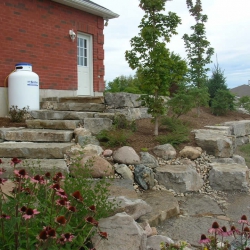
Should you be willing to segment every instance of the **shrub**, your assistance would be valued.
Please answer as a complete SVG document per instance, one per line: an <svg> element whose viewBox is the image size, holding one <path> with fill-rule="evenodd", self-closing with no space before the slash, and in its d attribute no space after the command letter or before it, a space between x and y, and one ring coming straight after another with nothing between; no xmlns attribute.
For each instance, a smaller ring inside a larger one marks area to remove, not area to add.
<svg viewBox="0 0 250 250"><path fill-rule="evenodd" d="M214 98L212 99L211 108L213 114L216 115L222 115L227 113L228 111L236 109L234 107L234 96L229 90L225 90L219 89L216 93Z"/></svg>
<svg viewBox="0 0 250 250"><path fill-rule="evenodd" d="M28 113L29 106L25 107L21 108L23 109L19 109L18 106L16 106L12 105L9 111L10 119L13 122L24 122L26 118L26 116Z"/></svg>
<svg viewBox="0 0 250 250"><path fill-rule="evenodd" d="M156 137L156 139L159 143L164 144L168 143L174 146L176 146L184 142L188 142L189 140L188 135L189 137L189 128L187 124L185 124L180 120L174 118L168 117L163 117L161 120L161 125L165 126L167 130L169 133L165 135L161 135Z"/></svg>
<svg viewBox="0 0 250 250"><path fill-rule="evenodd" d="M110 130L102 130L98 135L97 133L96 137L101 143L101 145L112 147L120 146L124 146L128 144L128 140L132 134L132 132L128 130L124 129L114 129Z"/></svg>
<svg viewBox="0 0 250 250"><path fill-rule="evenodd" d="M80 172L73 178L68 175L65 176L60 172L41 174L29 175L25 169L16 170L16 165L22 161L13 157L12 162L14 173L13 177L10 178L15 185L10 195L3 192L1 187L7 179L0 178L0 249L5 250L20 249L25 249L29 250L37 249L41 250L46 249L88 249L87 245L90 243L91 236L96 232L100 234L100 240L103 238L107 239L107 233L101 231L98 225L98 219L108 215L114 207L113 204L107 201L108 196L107 185L104 180L97 182L89 178L82 178ZM78 170L87 173L89 168L87 165L86 169ZM0 168L0 175L4 174L4 169Z"/></svg>
<svg viewBox="0 0 250 250"><path fill-rule="evenodd" d="M250 97L248 96L244 96L240 98L239 99L237 105L237 106L241 107L245 109L249 112L250 112Z"/></svg>

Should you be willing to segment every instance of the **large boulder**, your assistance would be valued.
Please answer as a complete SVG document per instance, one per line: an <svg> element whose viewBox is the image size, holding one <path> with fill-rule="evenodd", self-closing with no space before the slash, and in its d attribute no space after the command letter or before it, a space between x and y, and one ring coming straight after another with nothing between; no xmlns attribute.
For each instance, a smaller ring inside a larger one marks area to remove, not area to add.
<svg viewBox="0 0 250 250"><path fill-rule="evenodd" d="M114 167L116 172L121 175L124 179L129 179L133 181L134 181L134 177L133 173L129 167L127 165L123 164L115 164Z"/></svg>
<svg viewBox="0 0 250 250"><path fill-rule="evenodd" d="M101 157L97 155L83 155L82 159L80 160L80 164L79 168L85 169L89 169L90 173L93 178L101 178L105 177L112 176L114 175L114 171L113 167L108 161ZM70 171L73 175L77 173L76 167L77 168L79 167L77 166L71 165L73 166L70 167Z"/></svg>
<svg viewBox="0 0 250 250"><path fill-rule="evenodd" d="M136 220L142 216L152 211L152 207L146 203L146 202L141 199L132 200L128 199L124 196L118 196L120 197L113 198L109 198L109 200L117 204L118 206L118 210L117 208L116 213L119 212L125 212L129 215L135 220Z"/></svg>
<svg viewBox="0 0 250 250"><path fill-rule="evenodd" d="M113 158L114 162L118 162L117 163L130 165L139 164L140 162L140 158L139 156L133 148L128 146L124 146L114 151L113 156Z"/></svg>
<svg viewBox="0 0 250 250"><path fill-rule="evenodd" d="M203 149L208 154L213 155L217 157L227 158L232 157L234 149L234 137L232 136L227 136L225 132L221 131L207 130L202 129L204 130L196 130L195 133L195 138L197 145Z"/></svg>
<svg viewBox="0 0 250 250"><path fill-rule="evenodd" d="M92 238L96 250L135 250L146 250L147 235L141 227L141 226L136 223L133 218L124 212L122 213L118 213L114 216L99 220L99 226L101 230L108 233L108 240L101 240L100 243L95 246L99 241L100 236L96 235Z"/></svg>
<svg viewBox="0 0 250 250"><path fill-rule="evenodd" d="M175 158L177 153L176 152L176 151L172 145L170 144L163 144L165 145L160 145L153 148L153 153L157 156L166 160Z"/></svg>
<svg viewBox="0 0 250 250"><path fill-rule="evenodd" d="M107 118L85 118L84 121L84 128L88 129L91 133L96 134L103 130L110 130L112 127L112 123L113 123L111 119Z"/></svg>
<svg viewBox="0 0 250 250"><path fill-rule="evenodd" d="M203 181L200 175L192 168L188 165L165 165L155 169L156 177L159 183L160 184L164 186L168 189L172 189L179 193L182 193L190 191L198 191L203 185Z"/></svg>
<svg viewBox="0 0 250 250"><path fill-rule="evenodd" d="M106 93L105 96L105 104L109 106L109 108L113 108L117 109L127 107L140 107L142 102L137 99L141 96L138 94L134 94L122 92L118 92L120 93Z"/></svg>
<svg viewBox="0 0 250 250"><path fill-rule="evenodd" d="M213 189L217 190L226 191L233 191L235 190L248 191L249 177L249 171L247 166L235 163L211 163L210 165L212 168L209 173L209 179L210 185Z"/></svg>

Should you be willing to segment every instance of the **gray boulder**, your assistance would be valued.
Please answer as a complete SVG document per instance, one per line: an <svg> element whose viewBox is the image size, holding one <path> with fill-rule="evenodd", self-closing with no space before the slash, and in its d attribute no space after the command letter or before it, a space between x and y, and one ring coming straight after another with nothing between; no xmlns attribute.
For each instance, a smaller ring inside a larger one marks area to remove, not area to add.
<svg viewBox="0 0 250 250"><path fill-rule="evenodd" d="M179 193L182 193L190 191L198 191L203 185L203 181L200 175L192 168L188 165L165 165L155 169L156 177L156 178L160 184L164 186L168 189L172 189Z"/></svg>
<svg viewBox="0 0 250 250"><path fill-rule="evenodd" d="M231 191L235 190L248 191L249 177L249 171L247 167L243 165L234 163L230 164L231 163L225 164L227 163L213 163L209 165L213 168L210 171L209 175L209 179L210 185L213 189L223 191Z"/></svg>
<svg viewBox="0 0 250 250"><path fill-rule="evenodd" d="M110 130L112 126L112 120L108 118L85 118L84 121L84 128L88 129L91 133L96 134L103 130Z"/></svg>
<svg viewBox="0 0 250 250"><path fill-rule="evenodd" d="M130 165L139 164L140 162L140 158L136 152L132 147L126 146L124 146L114 151L113 156L113 160L118 163Z"/></svg>
<svg viewBox="0 0 250 250"><path fill-rule="evenodd" d="M152 169L147 167L142 164L138 164L140 165L135 165L134 176L136 182L145 190L152 189L154 185L154 174L152 170Z"/></svg>
<svg viewBox="0 0 250 250"><path fill-rule="evenodd" d="M146 203L146 202L141 199L132 200L128 199L124 196L118 196L120 197L113 198L109 198L109 200L117 204L118 204L118 208L116 211L116 213L125 212L129 215L135 220L136 220L142 216L152 211L152 207Z"/></svg>
<svg viewBox="0 0 250 250"><path fill-rule="evenodd" d="M101 240L97 247L95 245L99 240L100 236L96 235L92 238L96 250L136 250L145 250L146 248L147 237L144 231L141 226L136 223L133 218L124 212L123 213L119 213L111 217L99 220L99 226L101 230L108 233L108 240Z"/></svg>
<svg viewBox="0 0 250 250"><path fill-rule="evenodd" d="M180 157L182 157L194 160L195 159L196 159L201 156L202 150L200 147L185 146L179 153Z"/></svg>
<svg viewBox="0 0 250 250"><path fill-rule="evenodd" d="M174 241L170 238L166 236L159 235L155 235L153 236L152 236L148 238L147 239L147 250L161 250L160 248L160 244L163 242L171 244L174 244Z"/></svg>
<svg viewBox="0 0 250 250"><path fill-rule="evenodd" d="M152 155L147 152L140 152L141 160L141 164L145 165L145 166L153 169L157 167L159 167L159 165L157 159Z"/></svg>
<svg viewBox="0 0 250 250"><path fill-rule="evenodd" d="M165 145L160 145L153 148L153 153L157 156L166 160L175 158L177 153L176 152L176 151L172 145L170 144L163 144Z"/></svg>
<svg viewBox="0 0 250 250"><path fill-rule="evenodd" d="M116 172L121 175L124 179L129 179L133 181L134 181L134 176L132 172L128 166L124 164L115 164L114 167Z"/></svg>

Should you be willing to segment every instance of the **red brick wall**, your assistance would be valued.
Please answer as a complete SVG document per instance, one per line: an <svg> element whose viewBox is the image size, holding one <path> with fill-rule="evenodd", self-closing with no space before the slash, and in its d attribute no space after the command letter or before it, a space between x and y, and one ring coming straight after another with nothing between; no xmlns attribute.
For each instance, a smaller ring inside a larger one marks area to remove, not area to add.
<svg viewBox="0 0 250 250"><path fill-rule="evenodd" d="M103 18L48 0L5 0L0 2L0 39L0 87L4 86L4 78L15 69L15 64L21 62L28 62L32 64L34 72L38 74L40 78L40 89L77 90L77 41L72 42L69 37L69 30L73 29L76 33L77 31L93 35L93 71L94 91L103 91L104 87L104 67L103 63L104 57L104 53L103 49L104 39L103 31L104 27L104 23Z"/></svg>

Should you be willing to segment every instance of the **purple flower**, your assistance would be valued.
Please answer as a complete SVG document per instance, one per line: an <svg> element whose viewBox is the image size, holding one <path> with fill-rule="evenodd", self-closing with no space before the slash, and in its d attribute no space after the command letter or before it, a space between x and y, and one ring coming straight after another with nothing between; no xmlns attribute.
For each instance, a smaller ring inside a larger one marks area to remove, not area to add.
<svg viewBox="0 0 250 250"><path fill-rule="evenodd" d="M22 162L21 160L15 157L13 159L12 157L11 164L14 165L15 165Z"/></svg>
<svg viewBox="0 0 250 250"><path fill-rule="evenodd" d="M18 177L27 179L28 177L27 173L25 169L20 169L22 170L14 170L15 175Z"/></svg>
<svg viewBox="0 0 250 250"><path fill-rule="evenodd" d="M38 209L35 209L27 208L24 215L22 217L26 220L34 217L35 215L40 213L40 212L36 210Z"/></svg>
<svg viewBox="0 0 250 250"><path fill-rule="evenodd" d="M5 184L3 183L7 181L8 180L1 178L0 178L0 184L3 185Z"/></svg>
<svg viewBox="0 0 250 250"><path fill-rule="evenodd" d="M217 222L213 222L212 226L213 227L209 229L208 232L212 234L213 233L217 234L218 233L222 231L222 229L220 228L218 223Z"/></svg>
<svg viewBox="0 0 250 250"><path fill-rule="evenodd" d="M219 236L225 237L230 236L234 233L230 230L231 231L227 231L227 229L224 225L221 229L223 230L217 234L221 235Z"/></svg>
<svg viewBox="0 0 250 250"><path fill-rule="evenodd" d="M75 191L72 195L77 201L81 201L82 203L83 199L83 198L79 191Z"/></svg>
<svg viewBox="0 0 250 250"><path fill-rule="evenodd" d="M36 175L30 179L32 180L31 181L34 183L45 184L45 181L43 177L44 176Z"/></svg>
<svg viewBox="0 0 250 250"><path fill-rule="evenodd" d="M247 216L246 215L242 215L241 219L237 222L239 223L242 224L248 224L249 226L249 221L247 220Z"/></svg>
<svg viewBox="0 0 250 250"><path fill-rule="evenodd" d="M92 217L90 216L86 218L85 219L86 222L91 224L97 227L98 225L98 221L97 221Z"/></svg>
<svg viewBox="0 0 250 250"><path fill-rule="evenodd" d="M202 233L201 238L199 242L199 244L206 244L210 243L211 240L210 239L206 237L207 236L203 234Z"/></svg>
<svg viewBox="0 0 250 250"><path fill-rule="evenodd" d="M5 220L10 219L10 216L5 214L4 214L3 213L0 217L0 218L7 219Z"/></svg>
<svg viewBox="0 0 250 250"><path fill-rule="evenodd" d="M65 217L63 216L58 216L55 220L55 222L61 225L67 224L66 223L67 221Z"/></svg>
<svg viewBox="0 0 250 250"><path fill-rule="evenodd" d="M64 239L65 242L72 242L72 241L74 237L74 235L70 233L65 233L60 236Z"/></svg>

